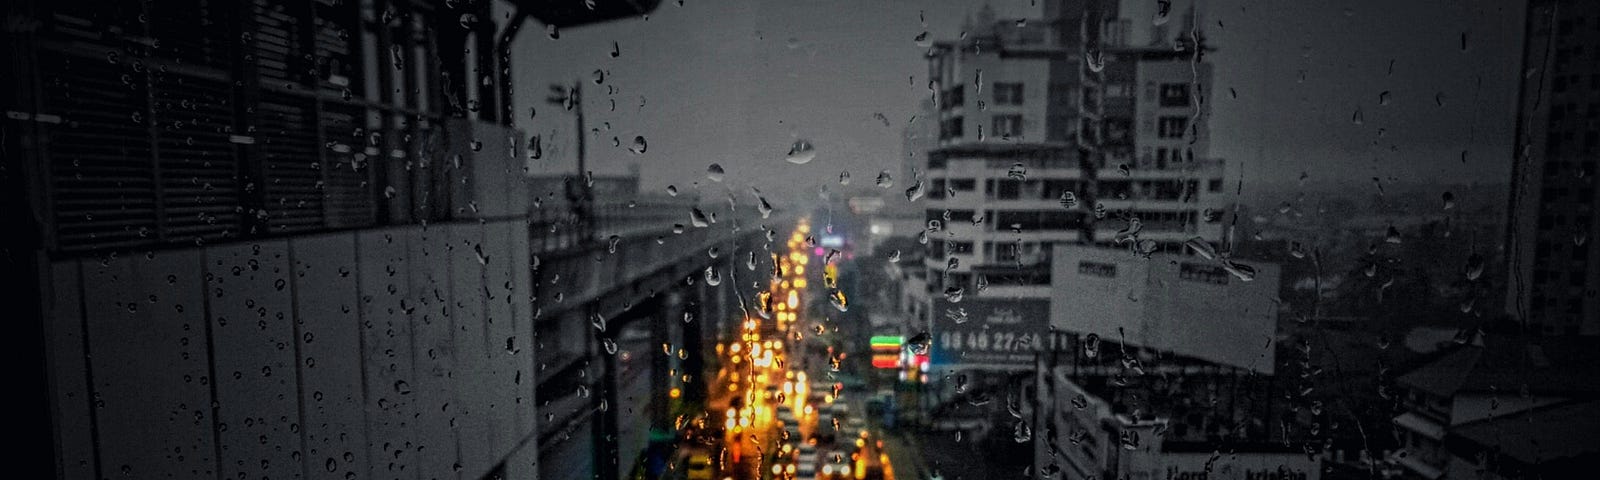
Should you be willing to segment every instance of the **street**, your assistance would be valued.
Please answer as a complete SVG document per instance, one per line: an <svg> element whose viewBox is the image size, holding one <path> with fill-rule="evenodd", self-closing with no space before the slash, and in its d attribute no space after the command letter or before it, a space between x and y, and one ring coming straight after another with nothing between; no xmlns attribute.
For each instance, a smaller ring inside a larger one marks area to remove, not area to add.
<svg viewBox="0 0 1600 480"><path fill-rule="evenodd" d="M723 340L715 345L717 372L706 372L710 393L703 416L707 428L700 443L691 443L679 453L681 468L673 477L692 479L895 479L891 458L896 442L880 442L881 430L866 415L864 394L845 390L840 364L847 353L835 349L822 340L833 334L817 310L837 308L849 299L836 289L838 255L827 255L818 262L808 249L815 248L808 223L802 220L784 243L787 248L770 254L774 274L768 289L757 294L737 332L721 332ZM817 268L814 263L822 263L823 282L808 281L807 268Z"/></svg>

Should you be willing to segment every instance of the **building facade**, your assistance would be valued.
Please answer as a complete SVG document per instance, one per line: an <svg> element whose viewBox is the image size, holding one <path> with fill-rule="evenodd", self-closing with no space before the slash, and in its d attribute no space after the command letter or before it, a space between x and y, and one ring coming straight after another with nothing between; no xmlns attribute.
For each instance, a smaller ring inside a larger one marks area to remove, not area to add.
<svg viewBox="0 0 1600 480"><path fill-rule="evenodd" d="M574 25L630 14L612 9L597 13L512 4L514 22L496 23L504 4L418 0L174 1L22 1L6 3L5 152L8 275L23 286L19 342L39 352L47 429L39 436L52 452L54 478L536 478L542 465L537 406L539 289L528 192L521 175L528 151L508 116L509 68L496 46L529 17L551 24Z"/></svg>
<svg viewBox="0 0 1600 480"><path fill-rule="evenodd" d="M1405 478L1527 478L1555 475L1600 459L1600 449L1587 439L1595 433L1598 424L1593 415L1600 390L1595 379L1600 378L1594 338L1577 336L1485 335L1436 355L1431 361L1396 378L1402 411L1392 419L1401 445L1388 459L1405 470Z"/></svg>
<svg viewBox="0 0 1600 480"><path fill-rule="evenodd" d="M1051 287L1051 246L1060 243L1090 243L1146 255L1161 251L1183 253L1185 241L1198 237L1208 244L1221 241L1222 163L1208 156L1208 134L1202 122L1209 108L1201 98L1210 81L1210 65L1200 59L1198 38L1169 33L1162 40L1128 29L1118 2L1090 2L1086 4L1046 3L1043 20L997 21L985 9L961 41L935 44L929 56L931 84L936 90L937 145L929 152L920 191L926 193L925 303L943 295L991 296L998 298L1049 298ZM938 311L920 309L924 323Z"/></svg>
<svg viewBox="0 0 1600 480"><path fill-rule="evenodd" d="M1600 172L1596 159L1600 157L1600 6L1591 2L1545 0L1529 2L1523 56L1524 72L1519 98L1509 213L1514 211L1507 235L1509 285L1507 311L1518 320L1543 334L1600 335L1600 243L1593 240L1600 235L1600 195L1595 178Z"/></svg>

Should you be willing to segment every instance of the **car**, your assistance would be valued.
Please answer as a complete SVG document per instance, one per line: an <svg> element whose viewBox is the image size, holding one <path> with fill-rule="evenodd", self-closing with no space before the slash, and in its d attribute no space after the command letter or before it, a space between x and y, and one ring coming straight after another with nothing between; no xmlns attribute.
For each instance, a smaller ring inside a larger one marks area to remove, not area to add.
<svg viewBox="0 0 1600 480"><path fill-rule="evenodd" d="M831 444L835 439L837 433L833 423L833 417L828 412L821 412L818 416L815 425L812 430L812 436L820 443L824 445Z"/></svg>
<svg viewBox="0 0 1600 480"><path fill-rule="evenodd" d="M791 478L797 475L798 469L795 463L780 460L773 463L771 467L772 478L776 479Z"/></svg>
<svg viewBox="0 0 1600 480"><path fill-rule="evenodd" d="M853 435L861 435L868 430L865 420L858 416L852 416L847 418L844 426L846 431Z"/></svg>
<svg viewBox="0 0 1600 480"><path fill-rule="evenodd" d="M697 452L692 454L687 461L686 476L687 480L711 480L715 477L714 468L709 454L704 452Z"/></svg>
<svg viewBox="0 0 1600 480"><path fill-rule="evenodd" d="M837 479L841 480L845 479L852 478L851 463L850 455L842 451L835 450L820 459L821 467L821 478L826 480Z"/></svg>
<svg viewBox="0 0 1600 480"><path fill-rule="evenodd" d="M794 463L810 463L814 464L817 457L817 451L815 446L808 443L800 443L791 453L789 457Z"/></svg>
<svg viewBox="0 0 1600 480"><path fill-rule="evenodd" d="M796 469L793 476L793 479L798 480L812 480L816 479L817 469L817 463L814 461L804 462L797 462L795 465Z"/></svg>
<svg viewBox="0 0 1600 480"><path fill-rule="evenodd" d="M810 391L812 397L825 397L834 396L834 384L829 382L817 381L813 381Z"/></svg>
<svg viewBox="0 0 1600 480"><path fill-rule="evenodd" d="M814 445L807 443L801 443L796 449L792 460L796 469L792 478L799 479L809 480L815 478L819 458L817 449Z"/></svg>

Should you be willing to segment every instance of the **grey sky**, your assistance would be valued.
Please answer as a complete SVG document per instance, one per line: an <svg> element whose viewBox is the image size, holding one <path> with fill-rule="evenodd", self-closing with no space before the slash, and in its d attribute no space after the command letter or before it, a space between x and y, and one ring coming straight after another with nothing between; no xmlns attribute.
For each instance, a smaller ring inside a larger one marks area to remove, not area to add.
<svg viewBox="0 0 1600 480"><path fill-rule="evenodd" d="M546 156L530 165L536 173L572 172L572 116L543 102L549 82L584 79L590 127L611 128L590 144L590 167L598 173L622 173L632 162L642 165L646 189L705 184L705 166L720 162L732 183L756 186L785 198L835 182L840 171L848 169L858 181L868 181L879 170L899 171L901 130L927 93L923 52L912 39L926 28L934 39L956 39L964 17L982 3L951 0L687 0L685 7L668 0L651 17L567 30L551 41L540 25L529 25L516 44L517 122L522 129L545 136ZM1503 182L1508 172L1515 80L1520 64L1522 2L1471 0L1300 2L1213 0L1204 3L1202 15L1215 51L1209 58L1216 66L1212 126L1213 155L1227 159L1231 178L1243 164L1247 184L1293 182L1303 170L1313 180L1370 182L1370 177L1416 180ZM782 158L796 138L810 139L819 153L809 165L792 165ZM1039 8L1031 0L991 1L1000 18L1032 17ZM640 156L627 151L635 135L644 135L650 148ZM608 71L604 86L591 82L596 68ZM1391 92L1389 106L1378 104L1383 91ZM1471 149L1466 165L1459 162L1462 149ZM1351 122L1358 107L1364 122ZM610 56L615 41L622 55ZM1460 50L1464 31L1469 48Z"/></svg>

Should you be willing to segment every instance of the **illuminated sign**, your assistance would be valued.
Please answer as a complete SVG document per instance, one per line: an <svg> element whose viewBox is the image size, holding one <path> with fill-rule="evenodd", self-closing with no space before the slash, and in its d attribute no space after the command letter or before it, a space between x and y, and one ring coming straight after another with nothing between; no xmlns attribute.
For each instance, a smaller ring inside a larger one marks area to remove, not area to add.
<svg viewBox="0 0 1600 480"><path fill-rule="evenodd" d="M871 363L874 368L883 369L890 369L899 368L901 364L901 351L904 341L904 336L888 336L872 336L869 341L871 346L872 354Z"/></svg>
<svg viewBox="0 0 1600 480"><path fill-rule="evenodd" d="M871 360L871 364L873 368L882 369L895 369L899 367L899 355L895 353L873 353Z"/></svg>
<svg viewBox="0 0 1600 480"><path fill-rule="evenodd" d="M833 235L822 236L820 240L820 245L827 247L840 247L844 245L844 241L841 236Z"/></svg>
<svg viewBox="0 0 1600 480"><path fill-rule="evenodd" d="M1053 336L1049 335L1049 301L1045 299L1010 299L968 298L958 303L940 299L935 303L933 341L929 355L931 363L939 366L958 365L981 367L1032 367L1035 354L1048 348Z"/></svg>
<svg viewBox="0 0 1600 480"><path fill-rule="evenodd" d="M882 348L897 350L904 344L904 336L872 336L869 341L874 350Z"/></svg>

